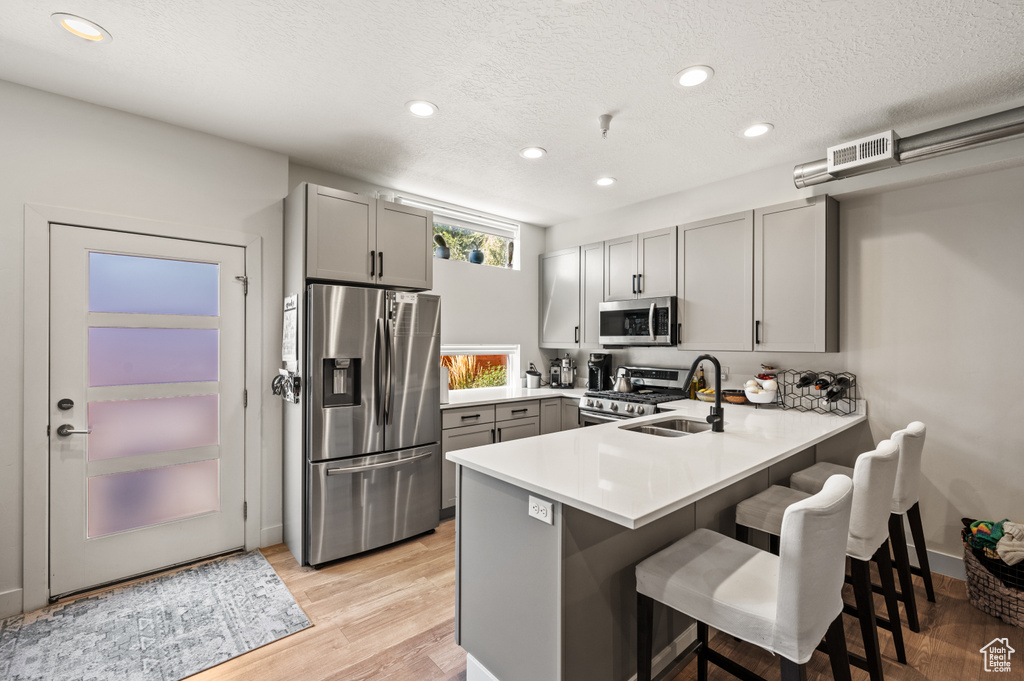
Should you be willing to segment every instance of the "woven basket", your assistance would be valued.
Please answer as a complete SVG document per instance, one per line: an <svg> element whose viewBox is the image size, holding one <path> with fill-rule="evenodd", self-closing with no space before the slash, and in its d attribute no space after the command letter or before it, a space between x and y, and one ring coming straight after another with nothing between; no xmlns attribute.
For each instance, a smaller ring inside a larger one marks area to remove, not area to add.
<svg viewBox="0 0 1024 681"><path fill-rule="evenodd" d="M964 561L968 599L971 605L982 611L1016 627L1024 628L1024 563L1013 566L1009 566L1001 560L995 560L986 556L981 552L967 545L964 535Z"/></svg>

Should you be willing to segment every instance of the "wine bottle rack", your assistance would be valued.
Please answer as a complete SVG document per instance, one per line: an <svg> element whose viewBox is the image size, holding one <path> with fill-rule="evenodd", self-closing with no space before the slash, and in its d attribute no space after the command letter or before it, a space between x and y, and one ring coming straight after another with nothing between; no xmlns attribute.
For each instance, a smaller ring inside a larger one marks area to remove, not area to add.
<svg viewBox="0 0 1024 681"><path fill-rule="evenodd" d="M806 370L784 370L777 373L780 394L779 399L783 409L793 409L799 411L811 411L821 414L849 415L857 412L857 382L856 375L848 372L835 372ZM828 384L817 390L813 382L807 385L800 385L800 379L808 374L814 374L816 380L825 380ZM831 400L827 398L829 389L839 388L844 381L848 384Z"/></svg>

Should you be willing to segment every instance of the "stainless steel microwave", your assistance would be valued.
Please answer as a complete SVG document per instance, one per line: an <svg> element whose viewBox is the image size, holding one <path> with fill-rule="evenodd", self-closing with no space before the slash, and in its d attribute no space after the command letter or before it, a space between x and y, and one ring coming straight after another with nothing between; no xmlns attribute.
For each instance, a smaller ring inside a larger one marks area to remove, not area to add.
<svg viewBox="0 0 1024 681"><path fill-rule="evenodd" d="M676 296L599 303L599 343L604 346L674 346L676 342L675 336L676 324Z"/></svg>

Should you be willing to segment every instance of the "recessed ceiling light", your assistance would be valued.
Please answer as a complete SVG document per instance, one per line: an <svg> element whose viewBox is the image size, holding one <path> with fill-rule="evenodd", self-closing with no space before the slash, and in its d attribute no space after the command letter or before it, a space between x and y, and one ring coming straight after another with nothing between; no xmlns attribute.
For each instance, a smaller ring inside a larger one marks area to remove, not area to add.
<svg viewBox="0 0 1024 681"><path fill-rule="evenodd" d="M528 147L523 149L519 152L521 157L528 159L538 159L546 155L546 150L539 147Z"/></svg>
<svg viewBox="0 0 1024 681"><path fill-rule="evenodd" d="M596 184L600 186L609 186L615 183L616 179L612 177L602 177L596 180Z"/></svg>
<svg viewBox="0 0 1024 681"><path fill-rule="evenodd" d="M711 67L703 65L699 65L689 67L679 72L676 76L675 81L676 85L684 87L692 87L703 83L709 79L715 73Z"/></svg>
<svg viewBox="0 0 1024 681"><path fill-rule="evenodd" d="M64 13L55 13L51 15L51 19L60 26L74 35L87 40L95 42L108 42L112 41L112 36L104 29L93 22L75 15Z"/></svg>
<svg viewBox="0 0 1024 681"><path fill-rule="evenodd" d="M769 123L757 123L747 128L743 133L744 136L752 138L761 136L771 131L774 126Z"/></svg>
<svg viewBox="0 0 1024 681"><path fill-rule="evenodd" d="M433 116L438 111L438 107L430 102L419 100L415 100L413 101L407 102L406 106L410 113L415 116L424 118Z"/></svg>

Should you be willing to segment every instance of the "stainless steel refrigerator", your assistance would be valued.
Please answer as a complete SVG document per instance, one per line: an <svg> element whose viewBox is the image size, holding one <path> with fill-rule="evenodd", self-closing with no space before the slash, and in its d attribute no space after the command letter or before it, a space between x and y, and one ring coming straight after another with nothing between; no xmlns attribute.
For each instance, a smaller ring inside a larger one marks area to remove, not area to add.
<svg viewBox="0 0 1024 681"><path fill-rule="evenodd" d="M307 289L308 301L305 399L306 409L306 535L308 563L315 565L378 547L436 528L439 521L440 429L439 379L440 327L440 298L433 295L312 283Z"/></svg>

